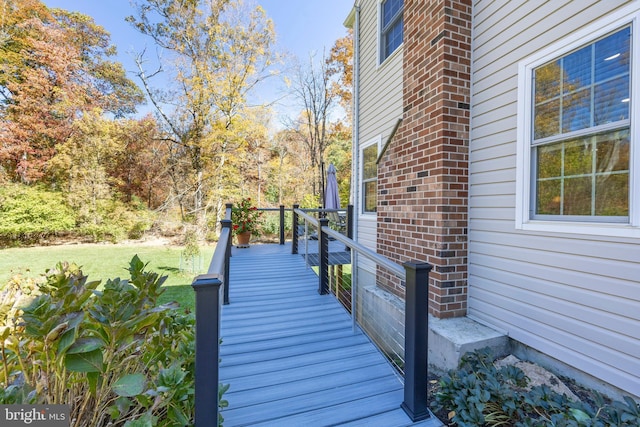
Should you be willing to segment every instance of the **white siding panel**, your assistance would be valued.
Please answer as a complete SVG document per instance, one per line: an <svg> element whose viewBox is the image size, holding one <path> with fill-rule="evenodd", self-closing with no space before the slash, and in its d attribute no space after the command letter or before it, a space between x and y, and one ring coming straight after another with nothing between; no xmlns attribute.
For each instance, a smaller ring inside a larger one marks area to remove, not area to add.
<svg viewBox="0 0 640 427"><path fill-rule="evenodd" d="M633 338L640 325L640 318L635 305L637 301L627 300L618 296L604 295L596 291L589 291L583 290L578 292L573 288L559 282L538 280L531 278L524 278L516 271L497 270L491 267L477 265L472 269L478 280L474 285L473 294L480 298L485 298L490 295L497 294L533 305L543 302L542 308L546 308L559 314L563 314L574 319L585 319L589 321L579 320L584 327L602 328L616 334L626 335L626 342L637 347L639 343ZM579 312L579 316L572 315Z"/></svg>
<svg viewBox="0 0 640 427"><path fill-rule="evenodd" d="M572 284L576 273L586 273L601 278L601 292L623 292L624 288L629 290L626 296L640 302L640 287L638 287L638 266L636 262L619 261L614 259L587 257L573 253L565 253L546 250L532 249L528 247L489 244L478 242L473 246L473 252L481 253L515 262L519 261L528 264L530 268L525 269L530 275L535 276L539 270L558 268L558 274L565 276L565 283ZM614 286L607 286L603 279L620 281ZM520 241L527 237L522 235ZM580 286L577 282L574 286Z"/></svg>
<svg viewBox="0 0 640 427"><path fill-rule="evenodd" d="M530 55L570 35L630 2L615 0L556 1L474 1L474 23L469 198L469 315L508 333L511 337L640 397L640 240L561 233L534 233L515 229L515 213L518 64Z"/></svg>
<svg viewBox="0 0 640 427"><path fill-rule="evenodd" d="M402 92L403 88L402 75L402 46L381 65L377 64L378 36L377 32L378 6L378 1L362 2L360 22L362 31L360 49L360 89L359 144L361 146L379 138L383 145L391 133L397 121L402 115ZM376 215L359 215L357 232L359 243L376 251L377 245L377 228Z"/></svg>
<svg viewBox="0 0 640 427"><path fill-rule="evenodd" d="M478 173L474 175L474 181L471 185L491 184L495 183L508 182L515 181L515 168L510 169L503 169L501 170Z"/></svg>
<svg viewBox="0 0 640 427"><path fill-rule="evenodd" d="M580 337L562 333L556 334L556 327L550 327L535 320L535 316L523 316L520 312L508 310L501 311L505 323L496 321L490 313L502 308L502 301L490 301L486 303L474 300L474 307L469 308L469 317L477 318L489 324L493 324L508 331L511 338L538 349L544 348L546 353L568 364L591 374L635 395L640 395L640 379L637 375L640 370L637 357L621 357L621 354L607 348L602 349L598 346L593 346L591 342ZM602 362L600 358L593 357L594 353L602 357L607 362ZM620 366L625 366L621 370Z"/></svg>
<svg viewBox="0 0 640 427"><path fill-rule="evenodd" d="M482 208L473 206L469 210L469 216L473 215L474 218L484 219L505 220L510 220L515 213L515 207L510 209L500 208L495 206L488 208Z"/></svg>
<svg viewBox="0 0 640 427"><path fill-rule="evenodd" d="M473 197L490 196L515 195L515 183L508 181L506 182L496 182L489 185L470 185L470 196Z"/></svg>
<svg viewBox="0 0 640 427"><path fill-rule="evenodd" d="M470 166L470 173L478 173L489 172L499 170L513 170L513 165L515 161L515 154L508 156L496 156L492 158L486 157L483 159L476 159ZM505 146L500 146L501 151L504 150Z"/></svg>

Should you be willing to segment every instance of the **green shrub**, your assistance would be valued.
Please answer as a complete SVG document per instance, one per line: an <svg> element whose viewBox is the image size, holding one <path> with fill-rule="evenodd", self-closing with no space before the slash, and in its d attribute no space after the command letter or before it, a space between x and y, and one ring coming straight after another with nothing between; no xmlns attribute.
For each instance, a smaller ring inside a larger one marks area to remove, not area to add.
<svg viewBox="0 0 640 427"><path fill-rule="evenodd" d="M593 392L594 402L575 402L543 385L526 390L528 380L522 370L514 366L506 366L499 369L493 364L494 358L489 349L485 348L465 355L462 359L459 369L450 371L441 378L440 389L436 396L434 409L451 411L451 420L461 427L490 426L539 427L549 426L596 427L614 426L627 427L640 425L640 405L628 397L624 402L608 403L604 397L597 392Z"/></svg>
<svg viewBox="0 0 640 427"><path fill-rule="evenodd" d="M139 240L154 223L154 215L135 199L130 205L117 200L105 199L96 201L95 206L88 204L75 208L69 207L67 195L40 187L33 187L17 184L8 184L0 188L0 246L11 246L36 243L51 236L60 235L69 235L89 238L93 241L117 241L127 238Z"/></svg>
<svg viewBox="0 0 640 427"><path fill-rule="evenodd" d="M64 195L59 192L47 191L39 187L32 187L16 184L8 184L0 187L0 244L8 244L14 241L22 243L29 243L48 236L72 231L76 224L75 215L73 211L66 203Z"/></svg>
<svg viewBox="0 0 640 427"><path fill-rule="evenodd" d="M107 240L115 242L128 238L134 239L141 238L144 234L144 232L150 229L153 223L153 214L147 211L133 210L126 204L117 200L99 200L96 204L96 211L89 211L83 210L83 214L79 215L77 233L82 236L90 237L94 241L100 241Z"/></svg>
<svg viewBox="0 0 640 427"><path fill-rule="evenodd" d="M156 305L156 300L163 290L161 286L166 278L145 270L145 264L135 255L129 265L129 279L109 279L99 291L97 281L88 281L76 265L61 263L48 272L42 284L17 278L7 284L0 295L0 349L2 360L0 371L0 403L70 404L74 426L140 425L147 426L181 426L193 424L195 347L194 346L194 316L178 312L176 304Z"/></svg>
<svg viewBox="0 0 640 427"><path fill-rule="evenodd" d="M279 236L280 230L280 211L270 211L265 215L264 222L262 228L263 234L270 236ZM285 211L285 233L286 233L291 231L292 213L289 211Z"/></svg>

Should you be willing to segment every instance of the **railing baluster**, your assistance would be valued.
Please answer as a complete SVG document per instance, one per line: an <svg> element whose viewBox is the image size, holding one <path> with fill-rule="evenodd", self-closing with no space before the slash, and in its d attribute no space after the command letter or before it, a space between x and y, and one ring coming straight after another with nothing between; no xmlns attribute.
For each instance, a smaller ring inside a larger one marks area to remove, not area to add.
<svg viewBox="0 0 640 427"><path fill-rule="evenodd" d="M292 254L298 254L298 215L296 211L299 207L298 203L293 205L292 226Z"/></svg>
<svg viewBox="0 0 640 427"><path fill-rule="evenodd" d="M349 239L353 239L354 233L353 227L354 211L354 206L352 205L348 205L347 208L347 217L346 234Z"/></svg>
<svg viewBox="0 0 640 427"><path fill-rule="evenodd" d="M329 239L326 233L324 232L323 227L328 227L330 221L326 218L320 218L317 232L318 238L319 274L319 286L318 293L322 295L329 293L329 277L328 273L329 259Z"/></svg>
<svg viewBox="0 0 640 427"><path fill-rule="evenodd" d="M280 245L284 245L285 243L285 207L284 205L280 205Z"/></svg>
<svg viewBox="0 0 640 427"><path fill-rule="evenodd" d="M413 421L423 420L430 417L427 401L428 351L428 291L429 273L433 267L429 264L425 263L408 262L403 264L406 272L405 345L405 368L404 401L401 406Z"/></svg>
<svg viewBox="0 0 640 427"><path fill-rule="evenodd" d="M229 260L231 256L232 240L232 221L229 219L222 219L221 222L222 229L227 228L229 229L229 238L227 239L225 251L224 274L223 302L224 306L229 304L229 296L230 274L230 264Z"/></svg>

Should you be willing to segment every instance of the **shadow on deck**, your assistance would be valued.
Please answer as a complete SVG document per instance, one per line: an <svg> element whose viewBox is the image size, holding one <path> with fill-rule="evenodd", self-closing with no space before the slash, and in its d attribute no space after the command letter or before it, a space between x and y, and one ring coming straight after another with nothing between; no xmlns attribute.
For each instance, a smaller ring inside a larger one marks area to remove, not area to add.
<svg viewBox="0 0 640 427"><path fill-rule="evenodd" d="M230 406L222 411L225 426L398 426L442 426L435 417L414 424L399 405L403 402L403 386L401 380L386 359L360 330L353 327L351 318L333 296L318 294L318 277L300 255L291 255L291 245L254 245L245 249L233 248L230 264L230 305L222 306L220 382L231 385L224 397Z"/></svg>

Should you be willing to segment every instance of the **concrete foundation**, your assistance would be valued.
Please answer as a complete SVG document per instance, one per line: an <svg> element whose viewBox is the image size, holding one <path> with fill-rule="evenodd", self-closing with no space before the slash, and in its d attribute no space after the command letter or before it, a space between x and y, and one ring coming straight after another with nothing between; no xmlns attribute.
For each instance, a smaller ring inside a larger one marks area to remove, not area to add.
<svg viewBox="0 0 640 427"><path fill-rule="evenodd" d="M461 358L465 353L489 346L497 358L509 354L509 340L507 336L486 326L480 324L466 317L445 319L440 319L429 315L428 360L429 366L441 372L457 368ZM361 272L361 283L367 283L358 287L357 310L357 320L367 333L386 354L403 356L404 349L404 300L371 284L374 280L365 272Z"/></svg>
<svg viewBox="0 0 640 427"><path fill-rule="evenodd" d="M429 329L428 344L429 348L428 359L429 365L437 370L444 371L457 368L461 358L465 353L486 347L490 347L497 358L509 354L510 346L508 337L497 331L466 317L441 319L429 315Z"/></svg>

